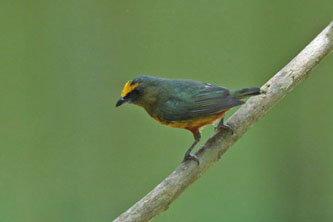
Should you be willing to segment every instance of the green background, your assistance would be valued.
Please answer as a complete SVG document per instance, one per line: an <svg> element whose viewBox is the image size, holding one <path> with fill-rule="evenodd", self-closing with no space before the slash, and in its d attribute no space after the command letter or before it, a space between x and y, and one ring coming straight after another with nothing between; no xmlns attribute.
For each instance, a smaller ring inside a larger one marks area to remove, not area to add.
<svg viewBox="0 0 333 222"><path fill-rule="evenodd" d="M190 78L223 86L233 89L261 85L286 64L333 19L333 0L273 1L254 0L250 1L107 1L101 0L19 1L1 1L0 19L0 222L59 222L111 221L142 197L178 166L185 151L194 139L188 131L160 126L139 107L127 105L116 109L115 104L126 81L142 74L171 78ZM158 222L177 221L277 221L333 221L333 107L332 103L333 61L332 56L322 61L309 78L278 104L226 153L224 157L171 205L168 211L153 220ZM214 131L210 125L203 132L202 144Z"/></svg>

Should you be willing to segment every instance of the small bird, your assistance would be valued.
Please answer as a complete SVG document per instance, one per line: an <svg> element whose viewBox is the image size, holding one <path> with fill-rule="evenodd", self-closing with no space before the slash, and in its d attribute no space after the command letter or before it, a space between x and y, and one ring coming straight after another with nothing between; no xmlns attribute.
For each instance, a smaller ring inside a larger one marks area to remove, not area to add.
<svg viewBox="0 0 333 222"><path fill-rule="evenodd" d="M122 91L120 99L117 101L116 106L117 107L127 102L143 107L151 117L160 123L167 126L189 130L194 135L194 142L186 152L184 156L184 161L189 160L194 160L199 163L197 156L190 154L193 149L200 140L201 136L200 129L208 124L213 124L217 119L221 119L216 129L223 129L232 131L231 127L224 123L224 117L226 112L233 107L244 103L243 98L260 94L260 88L256 87L249 88L245 88L238 90L231 90L215 85L192 80L180 79L172 79L160 78L144 75L135 78L126 83Z"/></svg>

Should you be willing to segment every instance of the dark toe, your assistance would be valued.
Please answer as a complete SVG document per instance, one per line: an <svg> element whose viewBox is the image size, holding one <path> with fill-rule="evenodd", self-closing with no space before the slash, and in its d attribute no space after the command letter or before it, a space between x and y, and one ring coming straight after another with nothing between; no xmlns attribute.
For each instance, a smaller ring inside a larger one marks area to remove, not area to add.
<svg viewBox="0 0 333 222"><path fill-rule="evenodd" d="M183 162L190 160L192 160L196 161L199 166L200 162L197 156L196 155L188 154L190 155L185 155L184 158Z"/></svg>
<svg viewBox="0 0 333 222"><path fill-rule="evenodd" d="M216 132L217 131L222 130L226 130L231 132L231 134L234 134L234 132L231 126L230 126L226 124L222 124L224 125L219 125L215 127Z"/></svg>

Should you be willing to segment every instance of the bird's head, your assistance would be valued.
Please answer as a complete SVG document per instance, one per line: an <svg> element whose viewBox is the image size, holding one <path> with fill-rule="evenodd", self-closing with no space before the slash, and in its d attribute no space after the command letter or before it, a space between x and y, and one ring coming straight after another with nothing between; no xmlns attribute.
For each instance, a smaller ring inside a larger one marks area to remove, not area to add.
<svg viewBox="0 0 333 222"><path fill-rule="evenodd" d="M158 94L157 89L158 89L159 79L154 77L148 76L139 76L127 82L124 87L122 91L120 99L117 101L116 106L117 107L125 103L131 103L139 105L144 107L149 105L153 103L156 99L156 95Z"/></svg>

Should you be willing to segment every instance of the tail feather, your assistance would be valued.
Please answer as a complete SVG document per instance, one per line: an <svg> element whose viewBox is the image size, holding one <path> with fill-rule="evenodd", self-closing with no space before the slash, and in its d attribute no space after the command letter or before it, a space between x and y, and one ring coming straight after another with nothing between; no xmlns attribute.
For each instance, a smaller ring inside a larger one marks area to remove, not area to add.
<svg viewBox="0 0 333 222"><path fill-rule="evenodd" d="M233 90L230 92L231 96L233 96L237 98L244 98L250 96L259 95L261 94L260 89L259 87L253 87L249 88L245 88L238 90Z"/></svg>

